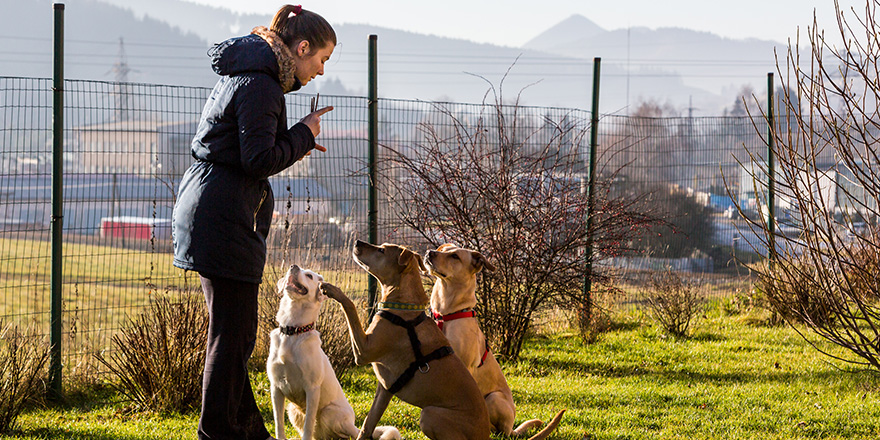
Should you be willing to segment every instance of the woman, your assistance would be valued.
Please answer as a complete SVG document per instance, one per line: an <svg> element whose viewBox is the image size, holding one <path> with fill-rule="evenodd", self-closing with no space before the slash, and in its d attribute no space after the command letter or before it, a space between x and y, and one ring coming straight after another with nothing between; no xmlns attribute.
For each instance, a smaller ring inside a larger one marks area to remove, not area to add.
<svg viewBox="0 0 880 440"><path fill-rule="evenodd" d="M256 341L258 295L267 253L266 241L273 213L274 200L268 177L284 170L314 150L327 151L314 141L320 130L320 117L333 108L327 107L313 112L288 129L284 94L300 88L323 72L324 63L329 59L337 42L334 30L321 16L297 6L286 5L276 13L270 28L257 27L247 36L231 39L215 45L211 52L213 70L221 76L205 104L192 146L195 163L184 173L173 215L174 266L199 273L210 319L203 383L202 405L198 433L199 439L243 439L264 440L270 437L254 399L246 367Z"/></svg>

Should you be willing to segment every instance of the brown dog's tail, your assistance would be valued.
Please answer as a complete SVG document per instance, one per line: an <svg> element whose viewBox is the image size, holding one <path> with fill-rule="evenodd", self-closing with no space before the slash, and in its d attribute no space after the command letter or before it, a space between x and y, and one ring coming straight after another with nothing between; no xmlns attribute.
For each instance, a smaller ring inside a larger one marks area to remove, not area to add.
<svg viewBox="0 0 880 440"><path fill-rule="evenodd" d="M539 432L530 438L529 440L542 440L547 438L558 426L561 421L563 415L566 409L562 409L564 410L559 411L555 417Z"/></svg>

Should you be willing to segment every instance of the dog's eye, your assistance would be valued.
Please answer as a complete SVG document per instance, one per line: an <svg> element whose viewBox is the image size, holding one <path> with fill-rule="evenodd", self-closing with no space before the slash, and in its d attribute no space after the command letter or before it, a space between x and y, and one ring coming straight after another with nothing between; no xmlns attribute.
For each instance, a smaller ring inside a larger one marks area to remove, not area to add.
<svg viewBox="0 0 880 440"><path fill-rule="evenodd" d="M456 254L452 254L451 257L452 258L456 260L460 260L460 257Z"/></svg>
<svg viewBox="0 0 880 440"><path fill-rule="evenodd" d="M380 247L379 249L378 247L378 252L381 253L385 254L383 253L385 253L385 248Z"/></svg>
<svg viewBox="0 0 880 440"><path fill-rule="evenodd" d="M312 274L306 274L307 278L312 279L313 279L313 278Z"/></svg>

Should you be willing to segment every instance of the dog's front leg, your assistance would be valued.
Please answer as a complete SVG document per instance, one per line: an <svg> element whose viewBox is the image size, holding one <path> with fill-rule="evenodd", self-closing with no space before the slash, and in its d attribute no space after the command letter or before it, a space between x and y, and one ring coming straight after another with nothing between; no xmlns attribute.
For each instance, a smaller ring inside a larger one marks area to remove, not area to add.
<svg viewBox="0 0 880 440"><path fill-rule="evenodd" d="M367 440L372 439L373 432L382 416L386 410L391 400L392 394L383 387L381 383L377 383L377 388L373 403L372 404L367 416L364 421L358 440Z"/></svg>
<svg viewBox="0 0 880 440"><path fill-rule="evenodd" d="M286 440L285 423L284 419L285 417L284 405L285 397L281 390L275 387L271 387L270 394L273 406L273 412L275 427L275 435L278 440Z"/></svg>
<svg viewBox="0 0 880 440"><path fill-rule="evenodd" d="M357 309L353 302L337 287L326 282L321 285L323 293L327 296L339 302L343 309L345 315L349 330L355 361L357 365L366 365L375 361L378 357L377 348L372 345L370 336L364 330L359 317Z"/></svg>
<svg viewBox="0 0 880 440"><path fill-rule="evenodd" d="M304 423L302 440L313 440L316 427L318 407L320 403L320 396L321 390L320 385L318 385L306 390L306 409L304 419Z"/></svg>

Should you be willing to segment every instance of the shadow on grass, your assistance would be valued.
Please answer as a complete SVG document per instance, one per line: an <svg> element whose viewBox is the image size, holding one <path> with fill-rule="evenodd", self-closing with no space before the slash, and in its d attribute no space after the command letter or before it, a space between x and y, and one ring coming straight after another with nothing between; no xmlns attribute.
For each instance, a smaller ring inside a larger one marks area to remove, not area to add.
<svg viewBox="0 0 880 440"><path fill-rule="evenodd" d="M796 372L774 369L773 365L768 365L768 370L761 372L704 372L685 369L665 369L663 365L611 364L586 360L561 359L546 357L534 357L521 360L525 365L520 366L525 374L532 372L537 376L542 376L552 371L559 371L568 373L585 374L613 378L642 377L654 377L671 382L692 383L696 382L722 384L735 383L747 384L780 383L787 384L794 380L805 379L815 380L828 379L840 376L841 372L836 370L832 370L812 372Z"/></svg>
<svg viewBox="0 0 880 440"><path fill-rule="evenodd" d="M92 429L69 427L62 428L52 427L43 427L25 431L15 430L11 430L5 434L10 435L20 439L47 440L67 440L65 439L76 440L86 439L93 440L144 440L153 438L148 435L139 436L125 435L121 435L117 433L106 433L108 434L97 433Z"/></svg>

